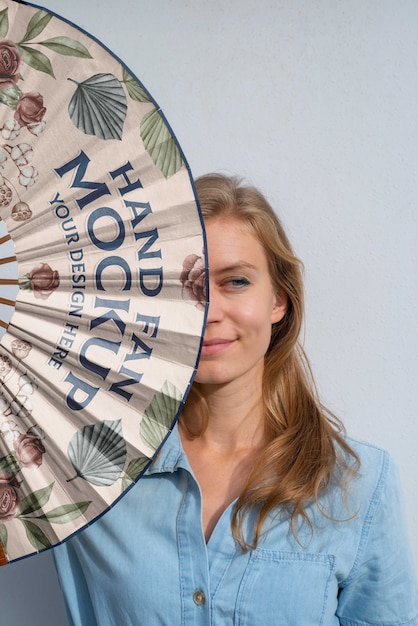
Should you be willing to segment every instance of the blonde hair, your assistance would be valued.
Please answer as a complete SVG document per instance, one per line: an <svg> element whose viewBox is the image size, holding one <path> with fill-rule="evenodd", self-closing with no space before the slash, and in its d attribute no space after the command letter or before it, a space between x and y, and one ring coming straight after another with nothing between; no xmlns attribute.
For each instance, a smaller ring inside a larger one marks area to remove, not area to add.
<svg viewBox="0 0 418 626"><path fill-rule="evenodd" d="M287 293L288 305L284 319L273 325L270 344L266 354L263 378L263 394L266 446L253 465L244 488L238 499L233 515L232 528L235 539L244 550L253 548L257 545L267 517L285 508L291 512L292 529L297 518L301 516L310 522L306 512L307 501L318 501L320 496L335 477L355 473L358 468L358 457L346 442L342 425L319 401L309 364L299 340L303 318L303 295L302 264L293 251L288 238L275 212L261 193L253 187L243 185L239 179L218 174L208 174L197 179L195 184L204 220L230 216L240 219L250 227L265 250L271 279L276 290ZM204 400L195 382L186 405L186 413L198 411L202 419L200 432L204 432L208 417ZM253 541L248 543L243 537L243 517L252 509L256 509Z"/></svg>

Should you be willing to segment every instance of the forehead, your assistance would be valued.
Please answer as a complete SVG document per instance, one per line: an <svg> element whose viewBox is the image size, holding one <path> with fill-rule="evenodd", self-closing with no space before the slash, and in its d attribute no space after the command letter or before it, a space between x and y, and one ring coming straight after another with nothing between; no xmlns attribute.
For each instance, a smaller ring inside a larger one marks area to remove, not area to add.
<svg viewBox="0 0 418 626"><path fill-rule="evenodd" d="M219 267L240 266L252 266L262 269L267 269L267 258L263 247L253 230L247 223L235 217L227 217L223 218L212 218L205 223L208 247L209 263L212 270Z"/></svg>

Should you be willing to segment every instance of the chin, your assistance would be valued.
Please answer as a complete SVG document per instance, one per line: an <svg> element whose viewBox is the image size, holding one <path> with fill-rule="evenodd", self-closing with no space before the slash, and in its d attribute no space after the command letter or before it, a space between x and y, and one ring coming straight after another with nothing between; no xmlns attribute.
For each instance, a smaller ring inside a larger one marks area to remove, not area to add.
<svg viewBox="0 0 418 626"><path fill-rule="evenodd" d="M194 382L198 383L202 385L222 385L230 382L230 378L224 373L208 372L203 372L198 370L195 377Z"/></svg>

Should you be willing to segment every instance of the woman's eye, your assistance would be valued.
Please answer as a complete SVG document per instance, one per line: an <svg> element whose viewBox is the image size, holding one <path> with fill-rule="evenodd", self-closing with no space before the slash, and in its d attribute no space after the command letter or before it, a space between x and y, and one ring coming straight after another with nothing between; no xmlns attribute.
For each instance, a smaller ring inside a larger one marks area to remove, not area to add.
<svg viewBox="0 0 418 626"><path fill-rule="evenodd" d="M241 288L246 286L250 284L250 282L247 278L243 277L235 277L228 280L227 283L233 287L237 288Z"/></svg>

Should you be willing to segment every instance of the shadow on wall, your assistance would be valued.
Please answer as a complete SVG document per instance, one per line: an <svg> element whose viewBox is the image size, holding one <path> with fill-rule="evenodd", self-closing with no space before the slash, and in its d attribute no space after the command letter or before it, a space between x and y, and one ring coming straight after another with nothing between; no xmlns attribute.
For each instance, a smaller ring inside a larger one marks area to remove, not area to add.
<svg viewBox="0 0 418 626"><path fill-rule="evenodd" d="M28 615L30 615L30 626L66 626L67 622L64 605L57 579L51 553L48 551L39 555L33 556L0 568L0 597L1 615L0 620L1 626L21 626L28 623Z"/></svg>

